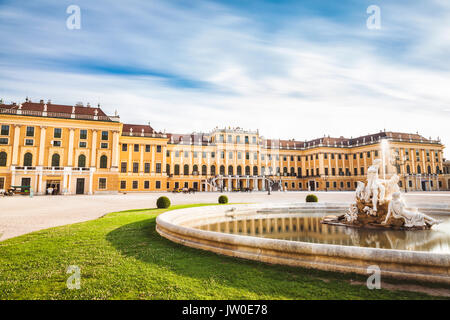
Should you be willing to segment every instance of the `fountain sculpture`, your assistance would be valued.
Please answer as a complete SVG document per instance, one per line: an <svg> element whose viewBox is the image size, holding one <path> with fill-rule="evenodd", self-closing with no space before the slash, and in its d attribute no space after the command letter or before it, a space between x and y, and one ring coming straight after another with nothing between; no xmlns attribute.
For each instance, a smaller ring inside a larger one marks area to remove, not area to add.
<svg viewBox="0 0 450 320"><path fill-rule="evenodd" d="M398 184L400 178L395 174L389 179L379 179L379 172L380 166L383 162L383 159L375 159L367 172L367 183L357 182L356 195L356 203L352 204L345 214L338 216L328 216L323 219L322 223L338 225L373 228L385 228L409 230L417 230L430 229L433 225L441 222L429 216L414 209L408 209L402 198Z"/></svg>

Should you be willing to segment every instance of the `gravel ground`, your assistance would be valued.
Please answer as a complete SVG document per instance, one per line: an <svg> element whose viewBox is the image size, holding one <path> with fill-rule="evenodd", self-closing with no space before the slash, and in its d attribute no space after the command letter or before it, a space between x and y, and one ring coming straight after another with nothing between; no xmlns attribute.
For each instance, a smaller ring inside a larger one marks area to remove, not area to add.
<svg viewBox="0 0 450 320"><path fill-rule="evenodd" d="M217 202L218 193L175 194L170 193L130 193L126 194L82 196L36 196L32 198L24 196L0 197L0 241L42 229L91 220L110 212L132 209L149 208L155 207L156 199L162 195L168 196L173 204L180 204ZM251 193L225 193L231 203L292 202L303 202L308 192L273 192L270 196L265 192L253 192ZM411 192L406 195L406 201L411 204L418 203L429 203L450 204L450 192ZM321 202L352 202L354 198L354 192L315 192Z"/></svg>

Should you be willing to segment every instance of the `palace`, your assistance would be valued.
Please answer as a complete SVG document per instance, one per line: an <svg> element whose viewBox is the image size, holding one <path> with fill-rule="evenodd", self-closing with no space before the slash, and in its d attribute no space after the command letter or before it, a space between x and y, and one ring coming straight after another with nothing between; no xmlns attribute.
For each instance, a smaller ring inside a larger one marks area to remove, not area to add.
<svg viewBox="0 0 450 320"><path fill-rule="evenodd" d="M450 190L450 173L443 157L444 146L440 140L427 139L419 135L386 131L355 138L339 138L325 137L307 141L265 139L258 131L247 131L240 128L216 128L208 133L177 134L157 132L149 125L122 124L118 115L107 116L100 107L79 104L72 106L54 104L50 101L37 103L27 100L20 104L0 104L0 189L6 190L12 186L29 186L36 194L86 194L128 192L171 191L175 189L190 188L200 191L263 190L336 190L354 190L357 181L364 180L367 169L375 158L385 157L385 177L397 173L400 177L400 187L407 190ZM388 141L388 152L382 152L383 141Z"/></svg>

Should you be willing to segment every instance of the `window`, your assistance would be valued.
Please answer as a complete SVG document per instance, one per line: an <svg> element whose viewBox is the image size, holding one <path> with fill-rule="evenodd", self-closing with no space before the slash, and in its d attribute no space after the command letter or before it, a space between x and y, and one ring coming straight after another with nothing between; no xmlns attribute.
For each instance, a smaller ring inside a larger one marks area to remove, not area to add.
<svg viewBox="0 0 450 320"><path fill-rule="evenodd" d="M240 136L236 136L236 143L240 143Z"/></svg>
<svg viewBox="0 0 450 320"><path fill-rule="evenodd" d="M99 189L106 189L107 183L107 179L105 178L99 178Z"/></svg>
<svg viewBox="0 0 450 320"><path fill-rule="evenodd" d="M184 170L183 174L185 175L189 175L189 167L186 163L186 165L184 165Z"/></svg>
<svg viewBox="0 0 450 320"><path fill-rule="evenodd" d="M78 161L78 167L83 168L86 166L86 156L82 154L80 156L79 154Z"/></svg>
<svg viewBox="0 0 450 320"><path fill-rule="evenodd" d="M7 159L7 153L5 152L0 152L0 166L4 167L5 165L6 167Z"/></svg>
<svg viewBox="0 0 450 320"><path fill-rule="evenodd" d="M21 181L21 185L24 186L31 186L31 178L22 178Z"/></svg>
<svg viewBox="0 0 450 320"><path fill-rule="evenodd" d="M146 173L150 173L150 162L149 164L148 162L144 164L144 172Z"/></svg>
<svg viewBox="0 0 450 320"><path fill-rule="evenodd" d="M157 151L159 154L162 150L162 149L161 145L157 145Z"/></svg>
<svg viewBox="0 0 450 320"><path fill-rule="evenodd" d="M0 177L0 189L4 189L5 187L5 178L4 177Z"/></svg>
<svg viewBox="0 0 450 320"><path fill-rule="evenodd" d="M122 144L122 151L125 152L127 151L127 144Z"/></svg>
<svg viewBox="0 0 450 320"><path fill-rule="evenodd" d="M156 163L156 169L155 167L156 173L161 173L161 163Z"/></svg>
<svg viewBox="0 0 450 320"><path fill-rule="evenodd" d="M28 152L24 156L23 166L30 167L32 166L32 158L33 158L32 154Z"/></svg>
<svg viewBox="0 0 450 320"><path fill-rule="evenodd" d="M180 168L178 164L177 163L174 167L174 174L176 175L180 175Z"/></svg>
<svg viewBox="0 0 450 320"><path fill-rule="evenodd" d="M83 129L81 130L80 131L80 139L82 140L87 139L87 130Z"/></svg>
<svg viewBox="0 0 450 320"><path fill-rule="evenodd" d="M108 131L102 131L101 138L101 140L108 140L109 138L109 136Z"/></svg>
<svg viewBox="0 0 450 320"><path fill-rule="evenodd" d="M27 127L26 130L26 136L29 137L34 137L34 127Z"/></svg>
<svg viewBox="0 0 450 320"><path fill-rule="evenodd" d="M249 160L250 158L249 152L246 152L246 160Z"/></svg>
<svg viewBox="0 0 450 320"><path fill-rule="evenodd" d="M1 128L0 134L3 135L9 136L9 125L2 125Z"/></svg>
<svg viewBox="0 0 450 320"><path fill-rule="evenodd" d="M149 145L145 145L145 152L150 152L151 148L151 146ZM169 156L168 154L167 156Z"/></svg>
<svg viewBox="0 0 450 320"><path fill-rule="evenodd" d="M249 144L249 137L247 136L245 136L245 144Z"/></svg>
<svg viewBox="0 0 450 320"><path fill-rule="evenodd" d="M120 183L120 188L122 189L126 189L126 181L122 180Z"/></svg>
<svg viewBox="0 0 450 320"><path fill-rule="evenodd" d="M166 164L166 174L169 175L170 175L171 169L170 164Z"/></svg>
<svg viewBox="0 0 450 320"><path fill-rule="evenodd" d="M145 182L144 180L144 189L149 189L150 187L150 181L146 180Z"/></svg>
<svg viewBox="0 0 450 320"><path fill-rule="evenodd" d="M84 141L80 141L79 143L79 147L82 148L86 148L87 147L87 143Z"/></svg>
<svg viewBox="0 0 450 320"><path fill-rule="evenodd" d="M238 152L237 155L237 157L239 160L242 159L242 155L241 152Z"/></svg>
<svg viewBox="0 0 450 320"><path fill-rule="evenodd" d="M135 179L132 183L132 188L134 189L138 189L138 181L136 180Z"/></svg>
<svg viewBox="0 0 450 320"><path fill-rule="evenodd" d="M53 153L51 164L52 162L52 167L59 167L60 165L60 155L56 153L54 155Z"/></svg>
<svg viewBox="0 0 450 320"><path fill-rule="evenodd" d="M170 157L170 151L168 150L166 150L166 156L169 157Z"/></svg>
<svg viewBox="0 0 450 320"><path fill-rule="evenodd" d="M25 145L28 146L33 146L34 144L34 139L26 139L25 141Z"/></svg>
<svg viewBox="0 0 450 320"><path fill-rule="evenodd" d="M229 152L228 158L231 159L233 159L233 152Z"/></svg>
<svg viewBox="0 0 450 320"><path fill-rule="evenodd" d="M202 167L202 175L207 175L207 167L208 166L204 165Z"/></svg>
<svg viewBox="0 0 450 320"><path fill-rule="evenodd" d="M211 152L211 158L215 158L215 152Z"/></svg>
<svg viewBox="0 0 450 320"><path fill-rule="evenodd" d="M56 140L54 141L53 142L53 146L56 147L61 147L61 141L60 140Z"/></svg>
<svg viewBox="0 0 450 320"><path fill-rule="evenodd" d="M256 138L254 135L252 138L252 143L255 144L256 144Z"/></svg>
<svg viewBox="0 0 450 320"><path fill-rule="evenodd" d="M139 171L139 163L135 162L133 164L133 173L138 173Z"/></svg>
<svg viewBox="0 0 450 320"><path fill-rule="evenodd" d="M7 145L8 143L8 138L0 138L0 145Z"/></svg>
<svg viewBox="0 0 450 320"><path fill-rule="evenodd" d="M189 155L188 151L184 151L184 157L187 158L189 157Z"/></svg>
<svg viewBox="0 0 450 320"><path fill-rule="evenodd" d="M155 183L155 187L156 189L160 189L161 187L161 181L156 181Z"/></svg>
<svg viewBox="0 0 450 320"><path fill-rule="evenodd" d="M127 171L127 162L121 162L121 173L126 173Z"/></svg>
<svg viewBox="0 0 450 320"><path fill-rule="evenodd" d="M370 151L368 151L367 154L367 158L370 158Z"/></svg>
<svg viewBox="0 0 450 320"><path fill-rule="evenodd" d="M100 168L107 168L108 163L108 159L106 155L102 155L100 158Z"/></svg>
<svg viewBox="0 0 450 320"><path fill-rule="evenodd" d="M108 143L101 143L101 149L108 149Z"/></svg>
<svg viewBox="0 0 450 320"><path fill-rule="evenodd" d="M361 175L364 175L364 167L361 167L360 169Z"/></svg>
<svg viewBox="0 0 450 320"><path fill-rule="evenodd" d="M134 152L139 152L139 144L134 144Z"/></svg>
<svg viewBox="0 0 450 320"><path fill-rule="evenodd" d="M211 167L211 173L209 174L214 175L216 174L215 170L216 172L215 167L213 164Z"/></svg>
<svg viewBox="0 0 450 320"><path fill-rule="evenodd" d="M196 158L198 157L198 152L196 151L193 152L193 157Z"/></svg>
<svg viewBox="0 0 450 320"><path fill-rule="evenodd" d="M60 128L54 128L54 138L61 138L62 134L62 129Z"/></svg>

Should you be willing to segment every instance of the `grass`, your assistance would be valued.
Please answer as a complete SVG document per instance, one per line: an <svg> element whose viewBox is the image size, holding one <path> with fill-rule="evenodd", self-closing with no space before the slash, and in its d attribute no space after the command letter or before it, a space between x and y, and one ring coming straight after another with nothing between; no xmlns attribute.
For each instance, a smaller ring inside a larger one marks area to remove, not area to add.
<svg viewBox="0 0 450 320"><path fill-rule="evenodd" d="M0 242L0 299L426 299L431 297L420 293L382 290L370 290L364 285L350 285L349 278L365 282L365 277L266 264L227 257L178 245L163 238L155 231L155 217L164 211L200 205L185 205L162 209L131 210L109 214L96 220L44 230ZM70 264L81 267L81 290L69 290L65 284L69 276L65 271Z"/></svg>

